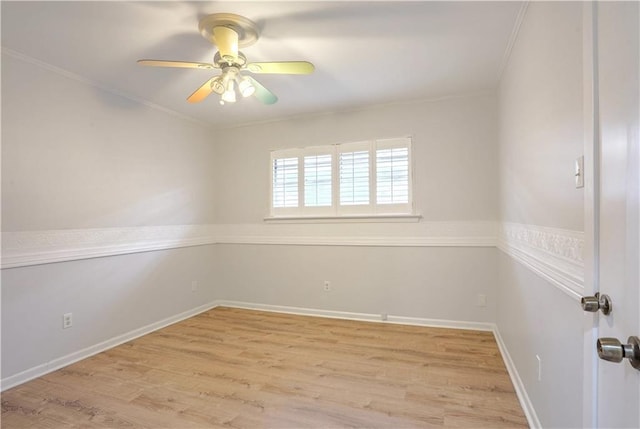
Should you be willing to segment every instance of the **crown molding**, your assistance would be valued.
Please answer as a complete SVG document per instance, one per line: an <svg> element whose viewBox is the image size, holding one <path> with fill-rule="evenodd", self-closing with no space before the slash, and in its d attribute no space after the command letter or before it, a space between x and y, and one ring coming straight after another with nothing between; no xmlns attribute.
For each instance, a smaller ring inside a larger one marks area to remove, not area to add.
<svg viewBox="0 0 640 429"><path fill-rule="evenodd" d="M479 90L460 93L456 93L405 100L399 100L350 108L342 109L327 110L319 112L297 114L269 119L249 121L228 125L218 125L214 128L219 131L230 131L238 129L256 126L260 126L297 120L310 119L315 119L342 114L356 113L380 110L388 108L407 106L413 106L421 104L430 104L455 100L493 96L496 92L495 88L485 88Z"/></svg>
<svg viewBox="0 0 640 429"><path fill-rule="evenodd" d="M145 106L151 109L159 111L169 115L207 128L211 128L211 124L206 123L191 117L141 98L133 96L93 80L67 70L37 59L23 53L5 47L1 47L1 53L23 62L33 65L56 74L67 78L99 89L112 94Z"/></svg>
<svg viewBox="0 0 640 429"><path fill-rule="evenodd" d="M517 14L515 22L501 61L498 71L497 81L499 83L505 70L507 66L514 46L517 40L520 29L525 17L529 4L529 0L526 0L522 2Z"/></svg>

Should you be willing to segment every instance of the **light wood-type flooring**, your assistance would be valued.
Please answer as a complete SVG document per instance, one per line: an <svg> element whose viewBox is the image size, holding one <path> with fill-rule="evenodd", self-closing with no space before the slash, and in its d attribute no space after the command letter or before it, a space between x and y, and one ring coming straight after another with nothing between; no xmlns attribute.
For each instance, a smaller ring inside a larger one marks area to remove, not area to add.
<svg viewBox="0 0 640 429"><path fill-rule="evenodd" d="M86 359L2 393L2 428L131 427L164 428L199 428L222 427L245 428L378 428L467 427L473 428L526 427L527 423L491 332L435 328L342 320L219 307Z"/></svg>

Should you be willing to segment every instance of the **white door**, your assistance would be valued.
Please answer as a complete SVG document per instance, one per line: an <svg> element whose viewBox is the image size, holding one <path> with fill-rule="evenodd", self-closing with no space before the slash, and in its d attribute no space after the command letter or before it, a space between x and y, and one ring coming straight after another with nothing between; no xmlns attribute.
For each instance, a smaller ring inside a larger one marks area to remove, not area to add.
<svg viewBox="0 0 640 429"><path fill-rule="evenodd" d="M599 292L611 296L614 311L608 316L598 315L598 337L613 337L626 344L629 336L640 336L640 218L639 214L640 186L639 110L640 16L640 3L635 2L598 2L596 11L597 64L600 140L600 169L599 240ZM640 370L634 369L625 358L620 364L596 359L597 367L597 427L602 428L624 427L640 429Z"/></svg>

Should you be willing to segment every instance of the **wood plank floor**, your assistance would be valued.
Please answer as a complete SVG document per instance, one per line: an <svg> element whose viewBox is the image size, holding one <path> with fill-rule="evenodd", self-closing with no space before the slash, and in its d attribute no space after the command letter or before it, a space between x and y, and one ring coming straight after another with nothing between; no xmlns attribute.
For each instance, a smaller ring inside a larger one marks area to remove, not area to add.
<svg viewBox="0 0 640 429"><path fill-rule="evenodd" d="M2 428L112 427L197 428L223 427L244 428L326 428L351 427L374 428L449 427L497 428L502 427L527 427L526 421L492 334L484 332L338 320L220 307L122 345L2 393Z"/></svg>

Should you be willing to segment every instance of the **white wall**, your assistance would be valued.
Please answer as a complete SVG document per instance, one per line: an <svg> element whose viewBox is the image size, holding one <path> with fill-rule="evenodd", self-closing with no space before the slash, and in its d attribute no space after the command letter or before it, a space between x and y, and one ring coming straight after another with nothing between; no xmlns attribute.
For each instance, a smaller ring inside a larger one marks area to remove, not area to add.
<svg viewBox="0 0 640 429"><path fill-rule="evenodd" d="M328 246L248 245L223 245L216 248L218 269L219 299L324 310L379 315L383 313L393 316L468 322L493 322L495 311L496 248L441 247L376 247ZM477 294L487 295L487 307L476 307ZM331 281L331 292L325 292L322 287L325 280Z"/></svg>
<svg viewBox="0 0 640 429"><path fill-rule="evenodd" d="M464 321L493 322L495 303L495 250L490 243L482 247L472 247L476 232L486 228L490 237L495 233L491 226L497 216L496 101L493 95L481 95L376 107L364 110L293 119L220 131L216 152L218 181L216 215L220 230L236 236L239 231L250 231L244 245L220 244L218 258L224 299L332 310ZM349 142L406 135L413 136L414 206L423 217L418 223L280 224L264 223L263 218L268 215L270 167L270 150ZM426 242L442 234L446 238L459 237L458 247L406 247L397 243L409 239ZM344 237L388 241L390 245L377 247L337 245ZM293 234L310 245L322 238L331 243L325 246L289 245ZM488 307L476 307L477 294L487 295ZM323 292L323 280L332 281L332 293ZM256 244L259 238L269 236L268 245Z"/></svg>
<svg viewBox="0 0 640 429"><path fill-rule="evenodd" d="M167 114L2 52L2 231L9 231L180 224L212 223L214 219L213 153L211 132L202 126Z"/></svg>
<svg viewBox="0 0 640 429"><path fill-rule="evenodd" d="M45 370L48 363L103 342L213 301L216 297L216 273L211 262L215 257L215 246L198 246L186 248L41 265L2 270L2 375L3 379L40 366ZM73 327L62 330L62 316L66 313L73 313ZM192 280L197 282L197 290L192 292Z"/></svg>
<svg viewBox="0 0 640 429"><path fill-rule="evenodd" d="M104 228L209 223L214 221L214 154L210 132L204 127L135 102L3 52L2 61L2 232L15 232L60 229ZM215 274L212 270L213 246L197 247L2 270L2 378L7 377L119 335L210 302L215 292ZM62 330L62 314L73 312L75 325L70 329ZM198 292L191 293L192 280L199 281Z"/></svg>
<svg viewBox="0 0 640 429"><path fill-rule="evenodd" d="M567 231L567 235L583 229L583 191L574 187L573 160L583 153L582 4L569 2L530 2L499 89L499 118L500 216L503 221L525 225L559 228ZM543 427L582 427L582 373L583 369L582 328L582 312L578 301L568 293L563 293L562 286L535 274L511 256L501 254L498 258L498 285L497 324L516 366ZM538 380L537 354L542 360L542 379ZM552 229L551 235L563 232ZM562 248L563 241L556 242Z"/></svg>
<svg viewBox="0 0 640 429"><path fill-rule="evenodd" d="M218 223L258 223L268 214L269 166L269 152L278 149L332 144L411 135L413 139L414 205L425 221L497 220L496 100L494 94L481 95L385 106L363 110L308 117L238 128L220 132L216 150L216 158L222 161L217 165L216 218Z"/></svg>
<svg viewBox="0 0 640 429"><path fill-rule="evenodd" d="M501 81L499 90L500 136L499 162L500 168L500 212L502 221L548 226L573 230L583 230L583 192L575 189L573 165L574 159L583 154L582 65L582 20L581 7L578 3L562 2L555 4L531 2Z"/></svg>

